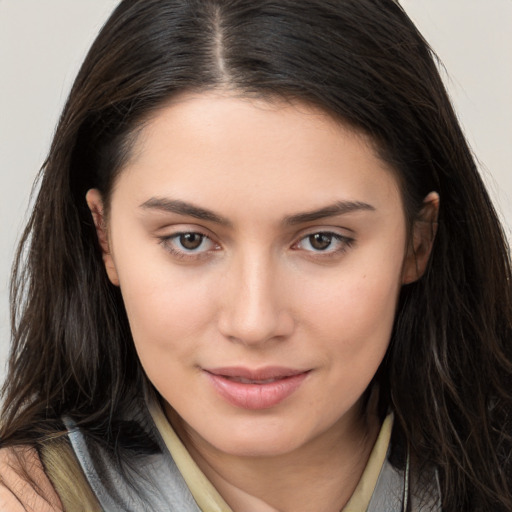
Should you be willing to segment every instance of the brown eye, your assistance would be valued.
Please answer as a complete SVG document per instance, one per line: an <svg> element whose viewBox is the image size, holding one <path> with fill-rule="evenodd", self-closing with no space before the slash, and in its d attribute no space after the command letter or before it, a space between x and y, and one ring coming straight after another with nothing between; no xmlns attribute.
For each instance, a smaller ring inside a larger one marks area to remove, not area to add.
<svg viewBox="0 0 512 512"><path fill-rule="evenodd" d="M211 256L213 252L221 251L221 247L217 244L207 235L197 232L192 231L178 233L168 236L164 236L159 238L161 246L169 253L176 258L180 260L198 261Z"/></svg>
<svg viewBox="0 0 512 512"><path fill-rule="evenodd" d="M300 239L297 243L293 245L293 249L305 251L307 253L311 256L315 255L319 258L332 257L343 254L347 250L352 247L355 239L334 232L324 231L318 231L320 232L311 233Z"/></svg>
<svg viewBox="0 0 512 512"><path fill-rule="evenodd" d="M197 233L184 233L179 236L179 242L182 247L187 250L193 250L198 249L201 245L204 239L204 235Z"/></svg>
<svg viewBox="0 0 512 512"><path fill-rule="evenodd" d="M311 247L316 250L322 251L328 249L332 243L333 236L329 234L325 233L316 233L308 237Z"/></svg>

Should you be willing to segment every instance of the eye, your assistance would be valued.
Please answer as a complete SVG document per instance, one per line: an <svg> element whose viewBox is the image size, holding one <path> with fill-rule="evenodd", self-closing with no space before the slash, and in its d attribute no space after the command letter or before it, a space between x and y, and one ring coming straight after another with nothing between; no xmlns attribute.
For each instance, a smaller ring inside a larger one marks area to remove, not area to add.
<svg viewBox="0 0 512 512"><path fill-rule="evenodd" d="M202 233L190 231L192 232L182 232L161 238L161 243L164 248L173 255L183 259L204 256L210 251L218 249L218 245L213 242L208 236Z"/></svg>
<svg viewBox="0 0 512 512"><path fill-rule="evenodd" d="M178 241L181 246L185 249L191 251L199 249L206 237L204 235L197 233L184 233L178 236Z"/></svg>
<svg viewBox="0 0 512 512"><path fill-rule="evenodd" d="M315 253L335 254L343 251L350 247L354 240L348 237L346 237L337 233L329 232L318 232L309 234L301 239L295 244L294 248Z"/></svg>
<svg viewBox="0 0 512 512"><path fill-rule="evenodd" d="M333 241L333 237L331 234L323 233L317 233L308 236L307 239L308 243L313 249L321 251L327 250L331 245Z"/></svg>

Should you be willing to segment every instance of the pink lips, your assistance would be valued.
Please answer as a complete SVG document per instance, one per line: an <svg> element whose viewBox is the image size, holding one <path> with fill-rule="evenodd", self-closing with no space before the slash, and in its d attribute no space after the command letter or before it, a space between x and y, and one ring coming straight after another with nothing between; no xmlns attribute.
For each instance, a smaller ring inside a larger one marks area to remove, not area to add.
<svg viewBox="0 0 512 512"><path fill-rule="evenodd" d="M231 404L240 408L257 410L270 408L277 405L296 391L309 374L309 370L296 370L280 367L268 367L257 370L251 370L241 367L228 367L224 368L205 369L204 371L218 393Z"/></svg>

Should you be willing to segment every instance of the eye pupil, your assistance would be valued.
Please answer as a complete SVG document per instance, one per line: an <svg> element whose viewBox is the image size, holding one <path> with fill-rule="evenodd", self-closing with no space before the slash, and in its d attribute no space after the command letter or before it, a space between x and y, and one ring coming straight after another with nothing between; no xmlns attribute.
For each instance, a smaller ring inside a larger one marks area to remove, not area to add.
<svg viewBox="0 0 512 512"><path fill-rule="evenodd" d="M180 236L179 241L183 248L190 250L197 249L201 244L203 240L203 235L196 233L185 233Z"/></svg>
<svg viewBox="0 0 512 512"><path fill-rule="evenodd" d="M317 233L310 236L309 240L312 247L317 250L325 250L331 245L332 241L332 236L328 234L322 233Z"/></svg>

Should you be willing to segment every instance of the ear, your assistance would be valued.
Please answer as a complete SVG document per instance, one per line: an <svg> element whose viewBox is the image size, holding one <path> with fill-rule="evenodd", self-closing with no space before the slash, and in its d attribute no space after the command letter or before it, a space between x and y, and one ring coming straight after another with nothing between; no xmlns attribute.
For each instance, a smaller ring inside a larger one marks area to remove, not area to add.
<svg viewBox="0 0 512 512"><path fill-rule="evenodd" d="M411 237L408 246L402 272L402 284L408 284L416 281L421 278L424 273L427 266L433 245L437 230L440 199L438 192L430 192L425 198L423 202L423 206L413 225Z"/></svg>
<svg viewBox="0 0 512 512"><path fill-rule="evenodd" d="M105 220L103 201L101 194L98 189L90 189L86 195L86 201L91 212L93 219L100 247L102 252L102 256L106 271L110 281L115 285L119 287L119 279L113 258L110 249L106 219Z"/></svg>

